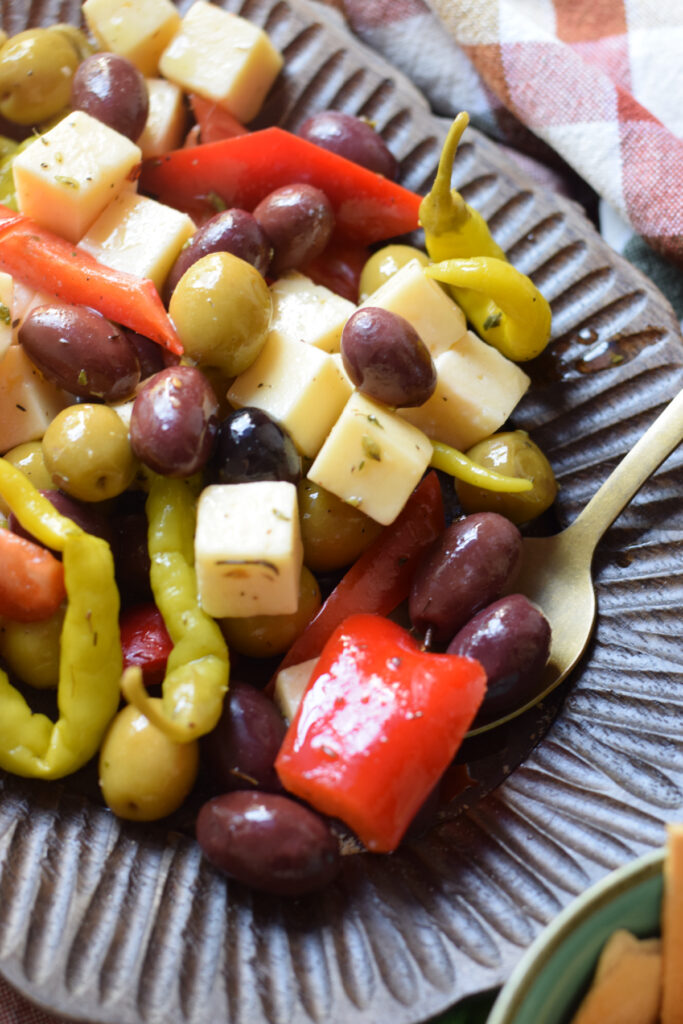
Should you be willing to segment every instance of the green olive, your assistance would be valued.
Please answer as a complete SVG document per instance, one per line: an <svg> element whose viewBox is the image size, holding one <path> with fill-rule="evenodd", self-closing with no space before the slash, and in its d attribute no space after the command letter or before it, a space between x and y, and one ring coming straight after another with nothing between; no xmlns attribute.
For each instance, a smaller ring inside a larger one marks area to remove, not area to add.
<svg viewBox="0 0 683 1024"><path fill-rule="evenodd" d="M0 113L10 121L23 125L33 125L50 118L70 103L72 77L79 63L79 57L73 44L65 34L44 28L36 28L21 32L11 37L0 49Z"/></svg>
<svg viewBox="0 0 683 1024"><path fill-rule="evenodd" d="M285 652L300 634L321 605L321 592L317 581L311 572L303 565L300 580L298 609L295 613L284 615L261 615L238 618L225 618L218 622L230 649L250 657L268 657Z"/></svg>
<svg viewBox="0 0 683 1024"><path fill-rule="evenodd" d="M428 265L429 259L425 252L413 246L402 244L390 244L378 250L369 257L362 269L359 282L359 301L363 302L402 267L412 259L418 259L423 266Z"/></svg>
<svg viewBox="0 0 683 1024"><path fill-rule="evenodd" d="M75 51L80 62L95 52L95 48L83 31L74 25L66 23L59 23L49 27L49 31L62 33L68 40Z"/></svg>
<svg viewBox="0 0 683 1024"><path fill-rule="evenodd" d="M482 489L456 480L455 484L457 495L465 513L488 511L498 512L519 526L539 516L551 506L557 493L557 485L552 468L547 458L525 431L517 430L492 435L473 446L467 453L468 457L477 463L504 475L530 479L533 484L532 490L515 493L505 493Z"/></svg>
<svg viewBox="0 0 683 1024"><path fill-rule="evenodd" d="M38 489L47 490L54 489L54 483L45 463L41 441L31 441L20 444L6 452L3 458L22 471L34 485ZM6 514L10 511L4 499L0 498L0 509Z"/></svg>
<svg viewBox="0 0 683 1024"><path fill-rule="evenodd" d="M43 438L43 451L46 465L54 484L70 495L83 501L100 502L123 493L133 481L137 470L137 462L131 448L127 429L115 411L107 405L85 403L69 406L61 411L48 426Z"/></svg>
<svg viewBox="0 0 683 1024"><path fill-rule="evenodd" d="M256 358L264 345L272 313L271 295L263 277L252 265L231 253L215 252L203 256L187 269L176 286L169 304L169 312L184 346L186 355L201 366L217 366L228 377L233 377L244 371Z"/></svg>
<svg viewBox="0 0 683 1024"><path fill-rule="evenodd" d="M56 688L59 678L60 648L61 632L66 608L62 606L52 615L46 619L34 622L18 622L8 619L3 621L0 627L0 653L9 671L24 683L40 689Z"/></svg>
<svg viewBox="0 0 683 1024"><path fill-rule="evenodd" d="M342 568L352 563L382 531L382 526L359 510L346 503L330 492L307 478L303 478L298 485L298 503L305 564L315 572L327 572Z"/></svg>
<svg viewBox="0 0 683 1024"><path fill-rule="evenodd" d="M103 797L108 807L119 817L137 821L153 821L165 817L180 807L192 788L197 777L199 757L197 740L182 745L172 740L156 727L132 705L127 705L115 717L110 725L101 747L99 762L99 782ZM159 706L162 702L160 698L152 698Z"/></svg>

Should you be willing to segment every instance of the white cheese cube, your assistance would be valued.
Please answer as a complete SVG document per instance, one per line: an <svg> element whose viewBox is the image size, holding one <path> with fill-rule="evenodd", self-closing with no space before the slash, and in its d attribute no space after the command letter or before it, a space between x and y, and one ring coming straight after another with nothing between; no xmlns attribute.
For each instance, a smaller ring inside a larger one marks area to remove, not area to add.
<svg viewBox="0 0 683 1024"><path fill-rule="evenodd" d="M200 604L208 614L218 618L289 614L297 611L300 575L303 561L303 547L300 533L296 487L292 483L278 481L211 485L203 490L198 502L195 538L195 563Z"/></svg>
<svg viewBox="0 0 683 1024"><path fill-rule="evenodd" d="M302 698L318 660L314 658L281 670L276 675L273 692L273 699L286 721L291 722L295 716Z"/></svg>
<svg viewBox="0 0 683 1024"><path fill-rule="evenodd" d="M374 306L389 310L405 318L414 328L430 352L433 358L448 349L464 335L467 329L465 316L461 309L435 280L426 276L418 259L413 259L403 266L368 297L359 307Z"/></svg>
<svg viewBox="0 0 683 1024"><path fill-rule="evenodd" d="M149 78L145 80L149 102L148 116L143 131L136 141L141 150L143 159L159 156L182 146L187 126L187 114L182 90L176 84L160 78Z"/></svg>
<svg viewBox="0 0 683 1024"><path fill-rule="evenodd" d="M82 5L82 12L88 26L103 50L108 50L129 59L147 76L156 75L160 55L180 27L181 18L176 6L171 0L86 0Z"/></svg>
<svg viewBox="0 0 683 1024"><path fill-rule="evenodd" d="M80 241L79 245L102 264L144 278L150 278L160 291L183 245L195 233L195 224L189 216L150 198L126 191L117 196L102 212Z"/></svg>
<svg viewBox="0 0 683 1024"><path fill-rule="evenodd" d="M326 287L315 283L305 275L293 270L271 284L270 288L273 301L273 313L270 331L290 340L298 340L317 347L328 353L339 352L341 334L346 320L357 308L352 302L336 294Z"/></svg>
<svg viewBox="0 0 683 1024"><path fill-rule="evenodd" d="M317 456L308 473L309 478L382 524L391 523L399 513L430 462L433 450L430 441L422 432L400 418L386 407L367 398L358 392L354 392Z"/></svg>
<svg viewBox="0 0 683 1024"><path fill-rule="evenodd" d="M12 276L4 272L0 272L0 359L1 361L15 337L16 329L13 325L15 319L14 290L14 282Z"/></svg>
<svg viewBox="0 0 683 1024"><path fill-rule="evenodd" d="M283 59L264 31L246 20L204 0L196 0L184 16L180 29L160 57L159 66L162 75L188 92L195 92L225 108L242 123L248 123L258 114L266 95L283 65Z"/></svg>
<svg viewBox="0 0 683 1024"><path fill-rule="evenodd" d="M13 173L19 210L34 219L44 227L72 242L78 241L105 207L114 199L135 176L141 159L141 150L127 138L83 111L74 111L21 152L13 161Z"/></svg>
<svg viewBox="0 0 683 1024"><path fill-rule="evenodd" d="M20 344L10 346L0 362L0 452L4 453L10 449L24 442L41 439L53 418L71 402L70 396L44 379L25 353Z"/></svg>
<svg viewBox="0 0 683 1024"><path fill-rule="evenodd" d="M500 428L507 419L530 385L529 377L521 368L469 330L454 347L436 358L437 384L435 391L428 401L419 407L403 408L399 411L401 417L418 427L431 438L463 451Z"/></svg>
<svg viewBox="0 0 683 1024"><path fill-rule="evenodd" d="M314 458L343 408L349 396L349 385L340 372L332 356L315 347L287 339L276 334L268 337L260 354L247 370L235 379L228 391L228 401L235 407L254 406L267 412L288 432L300 452L310 458Z"/></svg>

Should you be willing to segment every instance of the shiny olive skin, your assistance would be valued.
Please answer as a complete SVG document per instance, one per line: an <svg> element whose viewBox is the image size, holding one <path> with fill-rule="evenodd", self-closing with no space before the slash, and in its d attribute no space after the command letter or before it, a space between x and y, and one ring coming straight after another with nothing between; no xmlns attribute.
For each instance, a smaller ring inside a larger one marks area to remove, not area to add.
<svg viewBox="0 0 683 1024"><path fill-rule="evenodd" d="M314 572L330 572L350 565L382 532L382 525L308 478L303 478L297 486L299 514L305 564Z"/></svg>
<svg viewBox="0 0 683 1024"><path fill-rule="evenodd" d="M200 741L201 755L208 774L208 784L213 792L220 793L233 790L247 790L280 791L282 788L274 768L274 763L286 731L286 724L279 710L270 698L254 687L238 681L231 681L219 721L215 728Z"/></svg>
<svg viewBox="0 0 683 1024"><path fill-rule="evenodd" d="M132 449L141 462L158 473L171 477L186 478L203 468L211 455L218 425L218 401L206 377L196 367L181 365L163 370L146 380L134 400L130 424L130 437Z"/></svg>
<svg viewBox="0 0 683 1024"><path fill-rule="evenodd" d="M526 704L537 695L544 667L549 656L551 633L550 626L543 613L522 594L510 594L489 605L477 613L452 639L446 652L477 659L486 671L487 687L485 696L474 723L474 727L499 718Z"/></svg>
<svg viewBox="0 0 683 1024"><path fill-rule="evenodd" d="M66 34L46 28L32 28L16 34L8 39L0 49L0 115L17 124L28 126L45 121L64 110L70 102L72 79L80 60L76 49Z"/></svg>
<svg viewBox="0 0 683 1024"><path fill-rule="evenodd" d="M250 657L259 658L272 656L286 652L295 640L303 631L321 605L321 591L316 579L307 567L301 569L297 611L288 614L247 616L239 618L223 618L218 622L230 649Z"/></svg>
<svg viewBox="0 0 683 1024"><path fill-rule="evenodd" d="M32 622L22 622L6 619L0 626L0 655L4 661L6 668L22 682L38 689L49 689L57 687L59 678L61 632L67 603L63 603L57 611L47 618Z"/></svg>
<svg viewBox="0 0 683 1024"><path fill-rule="evenodd" d="M74 109L85 112L135 142L144 129L149 109L149 99L144 77L137 67L127 58L111 52L99 52L86 57L78 67L73 77L71 89L71 102Z"/></svg>
<svg viewBox="0 0 683 1024"><path fill-rule="evenodd" d="M26 353L47 379L74 395L87 399L101 399L107 402L118 402L131 396L140 380L140 364L135 350L126 333L94 310L82 306L49 304L38 306L31 310L19 329L18 337Z"/></svg>
<svg viewBox="0 0 683 1024"><path fill-rule="evenodd" d="M430 548L414 574L409 597L409 613L412 624L423 635L430 631L431 640L437 643L448 643L460 628L477 612L499 598L514 580L521 562L522 540L518 528L508 520L495 513L477 513L456 521L448 527Z"/></svg>
<svg viewBox="0 0 683 1024"><path fill-rule="evenodd" d="M5 453L2 457L21 471L38 489L54 489L54 483L45 463L41 441L32 441L19 444ZM10 510L4 499L0 496L0 512L8 517Z"/></svg>
<svg viewBox="0 0 683 1024"><path fill-rule="evenodd" d="M140 368L140 381L144 380L168 366L177 365L180 358L149 338L131 330L120 328L125 334L137 357Z"/></svg>
<svg viewBox="0 0 683 1024"><path fill-rule="evenodd" d="M218 869L250 887L270 893L296 897L324 888L332 881L339 871L340 857L337 840L325 820L310 809L283 795L270 793L238 791L220 795L206 802L200 810L196 824L196 838L205 856Z"/></svg>
<svg viewBox="0 0 683 1024"><path fill-rule="evenodd" d="M501 513L519 525L529 522L550 508L557 494L557 483L550 463L545 455L525 431L517 430L492 435L472 447L466 454L473 461L505 475L526 478L532 481L533 486L530 491L515 493L492 492L456 480L455 485L458 498L465 512L494 511Z"/></svg>
<svg viewBox="0 0 683 1024"><path fill-rule="evenodd" d="M302 471L301 457L288 433L264 411L257 408L245 407L230 414L219 424L214 452L209 469L214 483L241 483L261 481L284 481L296 484L301 477Z"/></svg>
<svg viewBox="0 0 683 1024"><path fill-rule="evenodd" d="M429 351L412 325L403 317L389 310L378 307L367 306L359 309L348 318L342 332L340 344L343 365L349 377L360 392L373 399L393 407L412 407L422 405L434 392L437 379L436 370Z"/></svg>
<svg viewBox="0 0 683 1024"><path fill-rule="evenodd" d="M277 277L289 271L301 268L321 254L328 244L335 225L335 214L329 199L321 190L311 185L302 183L283 186L270 193L254 209L253 214L274 248L269 270L269 276Z"/></svg>
<svg viewBox="0 0 683 1024"><path fill-rule="evenodd" d="M312 115L303 122L297 132L299 136L381 175L391 180L396 180L399 168L398 162L379 133L365 120L342 111L326 110Z"/></svg>
<svg viewBox="0 0 683 1024"><path fill-rule="evenodd" d="M201 257L213 252L228 252L244 260L265 276L271 260L272 246L260 225L251 213L237 208L231 208L216 214L200 226L180 252L164 284L164 298L167 305L178 282L187 269Z"/></svg>
<svg viewBox="0 0 683 1024"><path fill-rule="evenodd" d="M169 312L183 344L186 356L199 364L218 367L230 378L244 371L256 359L264 345L272 314L272 298L264 278L252 265L231 253L215 252L201 257L186 270L171 296Z"/></svg>
<svg viewBox="0 0 683 1024"><path fill-rule="evenodd" d="M429 265L429 258L425 252L413 246L394 243L383 247L372 254L365 263L362 269L359 281L359 302L365 302L369 296L388 280L402 267L413 259L417 259L423 266Z"/></svg>
<svg viewBox="0 0 683 1024"><path fill-rule="evenodd" d="M44 459L54 485L76 498L85 501L101 501L121 495L131 484L139 467L131 447L127 429L115 411L107 405L84 403L65 407L49 424L43 438Z"/></svg>

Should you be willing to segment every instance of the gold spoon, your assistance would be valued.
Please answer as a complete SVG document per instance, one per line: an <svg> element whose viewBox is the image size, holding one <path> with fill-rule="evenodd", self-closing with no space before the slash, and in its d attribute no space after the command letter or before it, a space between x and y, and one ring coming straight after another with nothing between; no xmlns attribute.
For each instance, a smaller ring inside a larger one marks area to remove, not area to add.
<svg viewBox="0 0 683 1024"><path fill-rule="evenodd" d="M683 390L667 406L612 472L574 521L560 533L547 537L524 538L522 568L514 584L514 591L525 595L541 609L550 623L552 634L550 654L538 693L533 699L506 715L470 731L471 736L490 730L518 716L541 701L567 677L585 651L593 631L596 611L596 602L591 570L594 551L601 537L646 481L683 439Z"/></svg>

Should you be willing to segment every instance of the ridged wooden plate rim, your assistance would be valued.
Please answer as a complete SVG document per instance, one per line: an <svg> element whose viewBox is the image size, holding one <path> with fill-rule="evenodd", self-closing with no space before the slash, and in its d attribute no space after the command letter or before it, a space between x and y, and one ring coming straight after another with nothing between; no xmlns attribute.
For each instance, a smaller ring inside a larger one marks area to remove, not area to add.
<svg viewBox="0 0 683 1024"><path fill-rule="evenodd" d="M600 611L595 643L563 694L566 700L554 723L555 705L516 728L526 730L521 746L506 732L486 791L467 790L429 833L391 858L347 857L340 882L316 898L291 904L247 892L215 875L186 836L123 824L65 787L0 777L0 972L28 997L59 1014L103 1024L180 1024L213 1020L233 1024L375 1024L380 1020L416 1024L464 996L501 984L540 929L578 893L613 868L663 843L665 822L683 809L683 751L677 688L683 681L680 551L683 527L677 508L683 483L683 460L675 454L607 535L594 564ZM456 181L487 217L512 260L536 278L553 302L555 329L550 358L531 368L535 384L515 418L548 450L562 484L557 516L568 522L683 380L683 342L673 312L652 283L607 247L575 203L535 187L499 148L471 128L456 167ZM264 25L287 56L286 73L266 105L262 119L294 127L309 111L329 104L372 117L400 158L406 185L420 191L431 179L448 123L432 115L424 99L404 77L348 35L331 12L306 0L225 0L224 7ZM2 20L10 30L78 17L76 0L3 1Z"/></svg>

